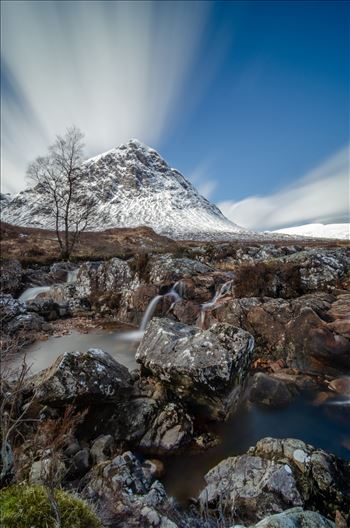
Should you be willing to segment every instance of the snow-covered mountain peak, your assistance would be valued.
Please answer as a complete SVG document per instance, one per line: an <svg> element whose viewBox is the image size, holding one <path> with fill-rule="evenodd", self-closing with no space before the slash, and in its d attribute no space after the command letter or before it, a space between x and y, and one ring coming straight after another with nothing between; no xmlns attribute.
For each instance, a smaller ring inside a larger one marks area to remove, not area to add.
<svg viewBox="0 0 350 528"><path fill-rule="evenodd" d="M112 227L134 227L145 225L153 228L156 232L175 238L212 239L223 239L246 231L226 219L219 209L199 194L192 184L178 171L170 167L157 151L135 139L131 139L119 146L85 161L82 165L83 178L81 191L83 196L93 196L101 212L101 218L97 217L93 228L97 230ZM3 220L14 224L35 227L52 227L52 220L44 198L34 188L21 192L9 201L3 211Z"/></svg>

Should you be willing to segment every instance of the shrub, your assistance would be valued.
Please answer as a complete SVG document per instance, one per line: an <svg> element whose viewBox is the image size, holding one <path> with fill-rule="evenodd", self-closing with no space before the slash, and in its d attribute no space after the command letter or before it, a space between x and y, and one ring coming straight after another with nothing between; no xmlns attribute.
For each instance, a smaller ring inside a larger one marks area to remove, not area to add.
<svg viewBox="0 0 350 528"><path fill-rule="evenodd" d="M283 263L279 261L267 261L265 262L258 262L251 264L244 264L239 267L235 273L235 293L236 297L270 297L293 298L303 294L300 275L300 270L297 265L289 263Z"/></svg>
<svg viewBox="0 0 350 528"><path fill-rule="evenodd" d="M44 487L37 485L18 484L6 488L0 491L0 497L1 527L6 528L55 528L55 518ZM55 490L55 496L60 511L62 528L100 528L101 524L99 520L86 502L62 490Z"/></svg>
<svg viewBox="0 0 350 528"><path fill-rule="evenodd" d="M146 281L149 279L149 265L150 259L148 253L144 252L135 255L135 256L129 263L131 269L134 273L138 274L140 279L142 279Z"/></svg>

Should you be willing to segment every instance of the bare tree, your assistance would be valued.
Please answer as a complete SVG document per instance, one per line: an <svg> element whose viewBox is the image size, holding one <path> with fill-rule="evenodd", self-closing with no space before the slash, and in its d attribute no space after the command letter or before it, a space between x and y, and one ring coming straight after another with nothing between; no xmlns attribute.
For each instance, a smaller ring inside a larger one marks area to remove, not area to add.
<svg viewBox="0 0 350 528"><path fill-rule="evenodd" d="M73 126L67 129L64 136L57 136L55 142L50 146L48 156L39 157L28 166L27 176L36 183L36 188L44 197L45 207L52 211L52 223L54 227L62 258L68 260L78 241L80 234L89 227L97 212L95 200L91 197L84 196L83 175L81 168L83 156L83 134L77 127Z"/></svg>

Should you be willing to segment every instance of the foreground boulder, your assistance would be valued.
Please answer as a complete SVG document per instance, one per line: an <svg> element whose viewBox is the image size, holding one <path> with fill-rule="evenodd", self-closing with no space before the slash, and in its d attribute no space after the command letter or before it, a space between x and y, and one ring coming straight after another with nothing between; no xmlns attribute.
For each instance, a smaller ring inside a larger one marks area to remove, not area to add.
<svg viewBox="0 0 350 528"><path fill-rule="evenodd" d="M161 483L157 481L153 482L155 465L147 462L142 463L130 452L126 452L109 461L98 465L86 476L82 484L84 488L83 494L85 498L95 503L97 511L105 527L136 528L140 527L149 528L178 528L163 512L171 508L171 504Z"/></svg>
<svg viewBox="0 0 350 528"><path fill-rule="evenodd" d="M304 511L301 507L297 507L285 511L281 513L269 516L250 528L303 528L301 527L310 528L344 528L346 527L336 526L335 523L316 512L312 511ZM244 528L237 525L235 528Z"/></svg>
<svg viewBox="0 0 350 528"><path fill-rule="evenodd" d="M164 384L169 391L179 398L197 407L213 418L226 418L237 403L251 362L254 340L250 334L239 328L226 324L217 324L205 331L166 319L155 319L151 321L141 342L136 355L137 360L142 366L142 372L150 375Z"/></svg>
<svg viewBox="0 0 350 528"><path fill-rule="evenodd" d="M33 384L35 400L41 403L56 406L64 405L70 402L87 404L106 401L111 402L123 400L130 391L130 375L128 369L114 360L109 354L99 349L90 349L86 352L66 352L59 357L51 367L34 377Z"/></svg>
<svg viewBox="0 0 350 528"><path fill-rule="evenodd" d="M269 515L281 512L289 508L299 506L309 509L315 509L328 518L334 519L337 511L349 522L350 500L350 462L344 461L320 449L315 448L299 440L289 439L282 440L270 438L265 438L259 442L244 455L227 458L212 469L205 477L207 485L201 493L199 498L201 503L210 507L224 507L231 512L237 521L246 524L255 523Z"/></svg>

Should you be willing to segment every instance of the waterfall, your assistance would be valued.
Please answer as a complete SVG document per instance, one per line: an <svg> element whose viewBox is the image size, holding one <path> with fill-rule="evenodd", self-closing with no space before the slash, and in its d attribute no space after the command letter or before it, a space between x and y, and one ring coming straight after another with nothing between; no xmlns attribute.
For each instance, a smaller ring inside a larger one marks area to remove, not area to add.
<svg viewBox="0 0 350 528"><path fill-rule="evenodd" d="M79 269L79 267L75 269L67 272L67 281L66 281L68 284L76 282Z"/></svg>
<svg viewBox="0 0 350 528"><path fill-rule="evenodd" d="M206 312L215 308L219 300L225 296L229 293L233 283L233 279L223 284L215 293L211 301L206 302L201 305L200 320L200 327L203 328L205 323Z"/></svg>
<svg viewBox="0 0 350 528"><path fill-rule="evenodd" d="M49 292L54 285L47 285L45 286L39 286L27 288L20 296L19 299L24 302L33 300L40 294L45 292ZM67 272L67 279L66 284L70 284L76 282L77 278L79 267L75 269Z"/></svg>
<svg viewBox="0 0 350 528"><path fill-rule="evenodd" d="M156 308L158 303L163 297L162 295L156 295L151 301L147 307L142 319L140 326L140 332L144 332L148 323L152 317Z"/></svg>
<svg viewBox="0 0 350 528"><path fill-rule="evenodd" d="M28 288L20 295L19 300L24 302L33 300L41 293L48 292L51 288L51 286L36 286L38 287L34 287Z"/></svg>
<svg viewBox="0 0 350 528"><path fill-rule="evenodd" d="M168 297L172 297L174 300L169 309L169 312L174 305L182 299L182 286L181 281L177 281L168 293L161 295L157 295L151 300L146 309L142 318L139 329L135 331L127 332L118 335L118 340L133 341L140 341L143 336L147 326L153 315L159 302L163 298Z"/></svg>

